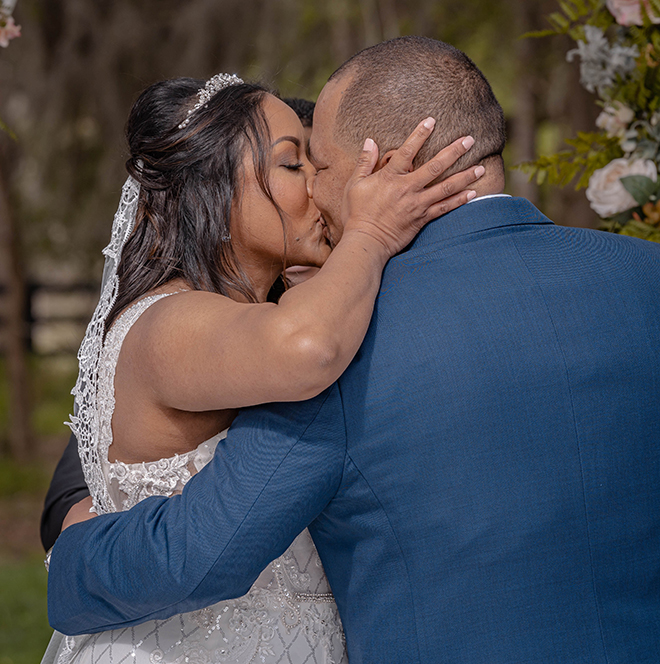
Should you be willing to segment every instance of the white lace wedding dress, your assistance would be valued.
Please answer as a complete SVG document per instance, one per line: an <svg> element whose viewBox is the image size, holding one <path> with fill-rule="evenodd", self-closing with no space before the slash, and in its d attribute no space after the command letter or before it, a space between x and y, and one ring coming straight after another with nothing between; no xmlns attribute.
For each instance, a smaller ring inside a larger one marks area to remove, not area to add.
<svg viewBox="0 0 660 664"><path fill-rule="evenodd" d="M338 664L347 662L342 625L322 565L308 531L304 531L284 554L263 571L247 595L238 599L222 602L201 610L139 625L90 635L65 637L56 634L44 660L58 664L216 664L232 663ZM217 442L227 435L223 432L188 453L147 463L129 464L108 461L108 449L112 441L111 421L114 408L114 374L121 346L130 328L146 309L167 294L146 297L127 310L107 334L99 370L98 397L100 426L99 455L105 486L115 511L126 510L148 496L168 496L180 492L191 476L212 459Z"/></svg>

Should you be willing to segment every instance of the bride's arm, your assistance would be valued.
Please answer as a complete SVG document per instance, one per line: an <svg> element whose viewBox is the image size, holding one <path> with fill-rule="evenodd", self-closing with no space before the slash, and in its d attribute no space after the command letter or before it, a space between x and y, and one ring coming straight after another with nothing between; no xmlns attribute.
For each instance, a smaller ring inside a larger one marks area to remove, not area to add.
<svg viewBox="0 0 660 664"><path fill-rule="evenodd" d="M469 201L470 193L464 189L481 176L478 167L454 175L439 184L428 186L469 150L471 140L460 139L413 172L412 160L433 129L422 123L379 172L371 174L378 159L378 148L363 151L355 171L346 188L343 207L344 235L317 276L285 293L278 304L242 304L209 292L193 292L163 301L144 314L140 332L124 348L130 364L136 368L135 379L143 381L160 405L190 411L217 410L274 401L298 401L314 396L333 383L349 365L366 334L385 263L408 244L427 222Z"/></svg>

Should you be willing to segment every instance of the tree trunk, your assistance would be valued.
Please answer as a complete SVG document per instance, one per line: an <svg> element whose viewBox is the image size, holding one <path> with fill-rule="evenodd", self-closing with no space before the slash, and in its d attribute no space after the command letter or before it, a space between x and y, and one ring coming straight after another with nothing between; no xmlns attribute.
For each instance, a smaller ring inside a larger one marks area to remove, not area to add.
<svg viewBox="0 0 660 664"><path fill-rule="evenodd" d="M376 0L359 0L359 4L361 12L364 29L364 47L368 47L376 44L382 41L381 36L381 29L378 20Z"/></svg>
<svg viewBox="0 0 660 664"><path fill-rule="evenodd" d="M516 112L512 122L511 139L515 164L536 159L536 128L537 122L535 84L535 63L536 40L528 39L519 39L517 45L517 56L519 68L516 92ZM538 204L538 187L535 181L530 181L528 175L517 170L511 173L512 188L515 195L527 198L534 204ZM530 30L533 23L533 3L525 2L514 2L518 31L521 35Z"/></svg>
<svg viewBox="0 0 660 664"><path fill-rule="evenodd" d="M387 40L395 38L399 36L399 21L394 0L379 0L378 4L382 27L382 36L384 40Z"/></svg>
<svg viewBox="0 0 660 664"><path fill-rule="evenodd" d="M573 133L580 131L595 131L595 121L601 108L596 104L594 95L590 94L581 84L579 70L575 62L571 68L570 84L567 89L566 102L566 111L568 115ZM590 206L584 190L577 191L571 186L565 188L563 192L563 201L565 209L565 225L596 228L600 227L600 220Z"/></svg>
<svg viewBox="0 0 660 664"><path fill-rule="evenodd" d="M3 264L7 275L5 344L5 353L7 360L7 373L9 381L9 452L16 461L27 461L34 450L30 424L31 409L30 404L29 376L27 360L26 284L20 258L19 240L10 209L6 173L0 168L0 260Z"/></svg>
<svg viewBox="0 0 660 664"><path fill-rule="evenodd" d="M351 31L349 14L350 8L346 0L335 0L327 6L328 16L330 20L331 32L331 43L333 56L336 66L340 65L348 59L353 54L353 50L351 40Z"/></svg>

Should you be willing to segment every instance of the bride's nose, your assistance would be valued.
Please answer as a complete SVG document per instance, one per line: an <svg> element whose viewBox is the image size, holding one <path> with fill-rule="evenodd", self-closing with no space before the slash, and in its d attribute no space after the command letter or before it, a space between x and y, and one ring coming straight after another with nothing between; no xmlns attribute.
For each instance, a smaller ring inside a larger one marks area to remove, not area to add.
<svg viewBox="0 0 660 664"><path fill-rule="evenodd" d="M308 196L309 198L313 198L313 193L314 183L316 176L316 172L314 169L313 171L306 179L306 184Z"/></svg>

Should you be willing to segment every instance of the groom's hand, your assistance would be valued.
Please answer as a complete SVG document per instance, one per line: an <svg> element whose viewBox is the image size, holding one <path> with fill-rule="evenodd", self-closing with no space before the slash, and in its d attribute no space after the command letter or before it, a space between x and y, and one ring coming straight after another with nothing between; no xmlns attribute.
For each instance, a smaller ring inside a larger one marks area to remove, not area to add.
<svg viewBox="0 0 660 664"><path fill-rule="evenodd" d="M484 174L483 166L472 167L451 176L436 184L432 184L457 162L474 144L474 139L469 136L461 138L442 150L430 160L413 171L413 160L422 146L431 134L435 125L434 118L428 118L419 124L401 147L392 153L386 164L374 173L379 155L378 148L372 139L367 139L355 169L345 188L342 209L342 218L344 222L344 234L353 232L366 233L379 242L390 257L405 248L428 222L461 206L476 196L476 192L467 188Z"/></svg>

